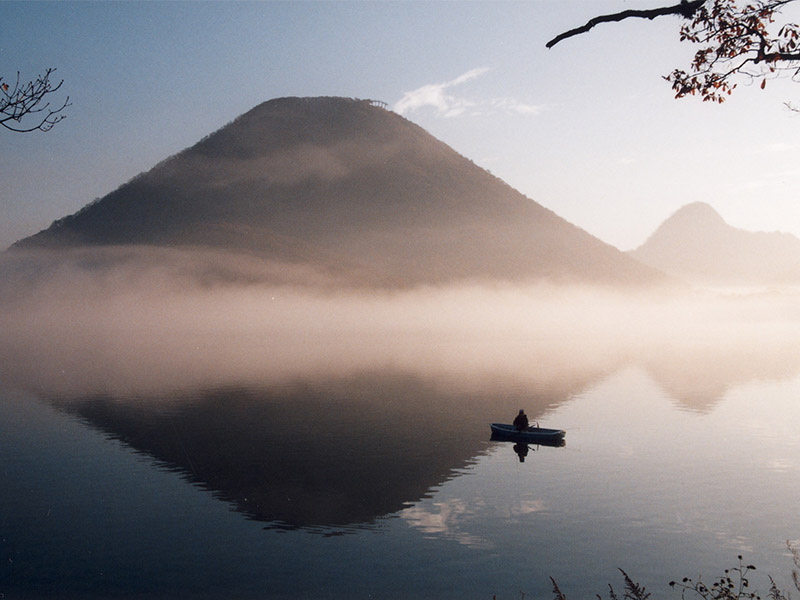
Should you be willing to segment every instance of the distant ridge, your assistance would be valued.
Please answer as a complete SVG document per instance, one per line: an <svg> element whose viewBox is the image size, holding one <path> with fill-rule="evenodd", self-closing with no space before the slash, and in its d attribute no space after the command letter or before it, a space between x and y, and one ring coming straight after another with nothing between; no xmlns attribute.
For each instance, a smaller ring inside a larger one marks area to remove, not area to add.
<svg viewBox="0 0 800 600"><path fill-rule="evenodd" d="M369 100L326 98L279 98L259 105L191 147L166 160L74 214L56 221L47 229L14 244L13 248L59 248L81 246L142 245L175 247L199 246L244 252L277 261L310 266L359 283L408 286L467 279L520 281L545 278L549 280L639 284L662 280L662 276L535 203L409 121Z"/></svg>
<svg viewBox="0 0 800 600"><path fill-rule="evenodd" d="M661 271L694 283L721 284L774 284L800 281L800 239L788 233L772 232L752 232L732 227L708 204L697 202L682 207L665 221L642 246L629 252L632 257Z"/></svg>

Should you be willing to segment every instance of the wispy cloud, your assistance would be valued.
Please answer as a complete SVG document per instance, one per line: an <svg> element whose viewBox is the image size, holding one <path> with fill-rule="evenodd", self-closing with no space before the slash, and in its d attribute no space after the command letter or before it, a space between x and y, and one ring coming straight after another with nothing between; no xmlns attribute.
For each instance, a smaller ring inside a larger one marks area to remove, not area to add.
<svg viewBox="0 0 800 600"><path fill-rule="evenodd" d="M445 82L425 85L412 91L405 92L403 96L394 106L394 111L401 115L405 115L426 108L432 108L438 116L448 118L466 115L470 116L501 113L529 115L537 114L543 110L541 106L523 103L513 98L496 98L477 100L453 93L452 89L483 76L492 69L485 67L480 67L468 71L452 80Z"/></svg>
<svg viewBox="0 0 800 600"><path fill-rule="evenodd" d="M447 117L460 115L475 104L471 102L448 93L450 89L480 77L489 71L489 68L483 67L471 70L450 81L433 84L429 84L405 93L401 99L393 106L396 113L403 115L427 107L433 107L439 115Z"/></svg>
<svg viewBox="0 0 800 600"><path fill-rule="evenodd" d="M525 103L513 98L496 98L488 101L487 106L495 111L502 112L514 113L522 115L536 115L542 112L544 106Z"/></svg>

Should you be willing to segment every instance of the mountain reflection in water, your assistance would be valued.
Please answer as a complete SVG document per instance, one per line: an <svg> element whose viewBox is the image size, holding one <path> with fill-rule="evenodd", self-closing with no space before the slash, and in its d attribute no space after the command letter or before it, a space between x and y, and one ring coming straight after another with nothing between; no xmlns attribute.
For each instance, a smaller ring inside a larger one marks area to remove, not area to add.
<svg viewBox="0 0 800 600"><path fill-rule="evenodd" d="M418 501L488 450L490 421L511 419L521 407L544 426L562 427L547 421L548 414L626 363L615 360L584 363L576 359L572 370L534 379L501 379L483 374L462 385L448 377L425 376L398 370L377 370L340 378L320 377L270 384L218 387L160 397L91 394L77 397L60 396L54 403L61 409L157 461L233 505L236 510L273 528L320 530L324 533L369 525ZM701 348L656 347L652 353L640 353L637 361L677 406L696 412L708 412L731 386L753 380L790 378L800 372L800 357L779 343L770 347L748 346ZM521 461L531 449L515 449Z"/></svg>
<svg viewBox="0 0 800 600"><path fill-rule="evenodd" d="M364 526L415 503L487 451L490 422L509 422L521 407L544 427L566 428L567 424L548 421L554 411L610 375L631 365L642 367L678 407L707 414L731 387L759 378L788 379L800 371L795 294L731 297L643 292L630 296L621 291L538 284L525 287L471 285L390 292L310 290L265 282L239 285L193 281L192 261L182 255L167 262L160 252L135 268L54 266L40 278L38 269L26 264L0 283L0 382L52 400L59 408L207 489L249 517L275 527L311 529ZM636 407L638 397L624 399Z"/></svg>
<svg viewBox="0 0 800 600"><path fill-rule="evenodd" d="M336 380L305 382L271 388L235 388L207 390L180 398L115 398L99 395L55 401L60 408L182 474L251 518L278 528L343 528L366 525L378 518L396 512L424 497L430 489L444 482L485 450L489 436L488 421L491 414L512 415L523 402L531 415L541 416L547 406L564 401L571 390L563 390L558 398L545 395L492 398L453 391L411 375L385 372Z"/></svg>

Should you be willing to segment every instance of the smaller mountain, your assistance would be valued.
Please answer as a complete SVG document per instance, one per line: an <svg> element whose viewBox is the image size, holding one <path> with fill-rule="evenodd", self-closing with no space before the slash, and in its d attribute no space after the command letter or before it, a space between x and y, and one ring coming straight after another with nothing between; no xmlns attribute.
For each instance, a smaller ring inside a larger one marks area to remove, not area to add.
<svg viewBox="0 0 800 600"><path fill-rule="evenodd" d="M788 233L774 232L753 232L731 227L709 204L697 202L682 207L665 221L643 245L627 254L643 263L667 273L693 283L724 285L760 285L795 282L800 281L800 239Z"/></svg>

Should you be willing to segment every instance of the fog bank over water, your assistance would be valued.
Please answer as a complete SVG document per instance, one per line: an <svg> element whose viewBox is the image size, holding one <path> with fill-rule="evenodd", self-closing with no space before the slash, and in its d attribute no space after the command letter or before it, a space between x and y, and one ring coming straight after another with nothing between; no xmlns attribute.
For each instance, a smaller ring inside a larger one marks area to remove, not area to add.
<svg viewBox="0 0 800 600"><path fill-rule="evenodd" d="M450 387L467 386L493 393L530 388L532 392L562 386L565 381L591 381L632 363L643 367L675 399L702 411L731 385L751 380L788 378L800 372L800 359L795 351L800 337L797 289L727 290L624 289L532 283L525 285L475 282L398 291L342 288L330 277L301 268L211 252L116 249L53 254L9 253L0 260L0 381L49 394L78 395L96 394L162 396L182 390L234 385L273 385L309 379L327 379L388 370L412 373Z"/></svg>

